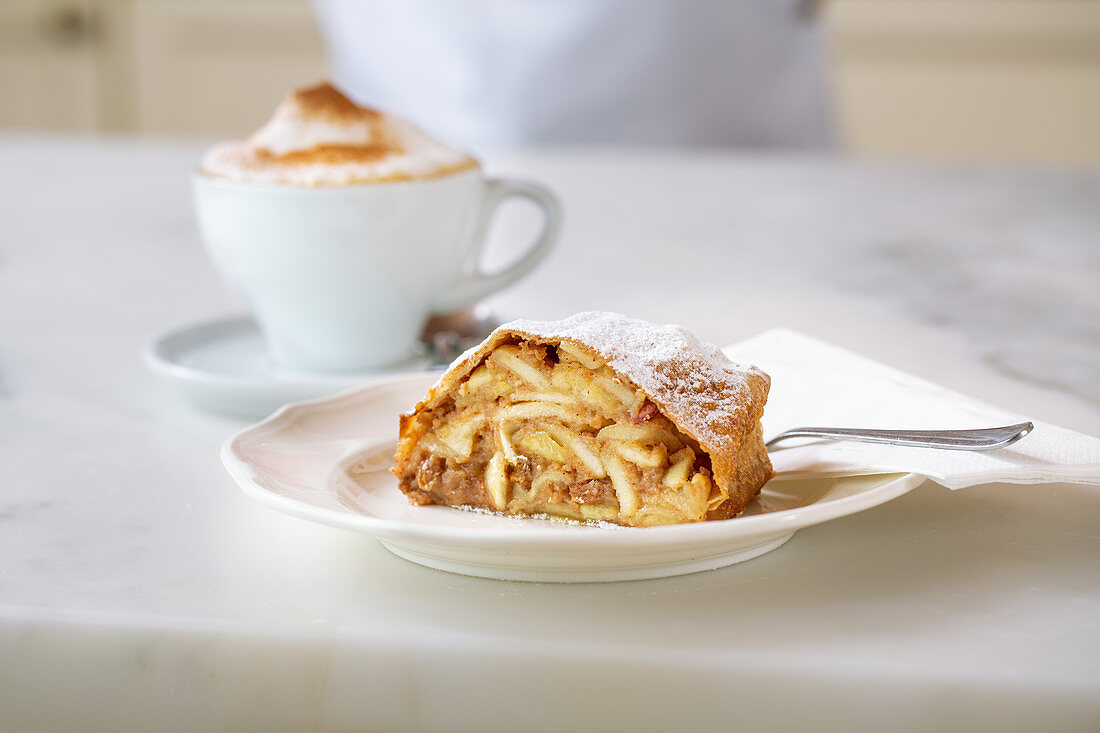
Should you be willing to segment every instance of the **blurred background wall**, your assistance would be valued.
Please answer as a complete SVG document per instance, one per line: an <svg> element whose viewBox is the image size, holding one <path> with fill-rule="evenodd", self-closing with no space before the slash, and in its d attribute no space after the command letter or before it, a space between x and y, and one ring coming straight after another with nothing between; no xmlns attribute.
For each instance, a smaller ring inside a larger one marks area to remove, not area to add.
<svg viewBox="0 0 1100 733"><path fill-rule="evenodd" d="M1100 0L824 0L819 7L832 44L832 87L838 129L844 148L855 155L1084 163L1100 162ZM242 137L263 122L288 88L320 79L325 73L324 50L309 0L0 0L0 127L7 128Z"/></svg>

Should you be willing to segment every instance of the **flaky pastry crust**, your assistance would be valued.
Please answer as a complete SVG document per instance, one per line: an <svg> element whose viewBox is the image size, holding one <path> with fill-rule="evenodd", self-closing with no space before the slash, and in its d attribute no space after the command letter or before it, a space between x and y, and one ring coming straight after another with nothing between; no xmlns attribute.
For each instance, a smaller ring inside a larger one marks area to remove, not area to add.
<svg viewBox="0 0 1100 733"><path fill-rule="evenodd" d="M610 369L625 388L638 390L679 431L679 441L703 453L695 468L711 477L721 499L695 516L683 516L669 521L696 521L737 516L774 474L761 436L760 423L771 380L760 368L733 364L714 346L700 342L681 327L657 325L613 313L582 313L558 322L516 321L504 325L454 363L411 412L401 417L395 472L400 480L402 490L418 503L453 503L424 491L417 483L416 457L422 455L419 444L424 435L446 418L445 411L462 385L498 348L561 349L586 356ZM606 520L623 524L637 523L621 513Z"/></svg>

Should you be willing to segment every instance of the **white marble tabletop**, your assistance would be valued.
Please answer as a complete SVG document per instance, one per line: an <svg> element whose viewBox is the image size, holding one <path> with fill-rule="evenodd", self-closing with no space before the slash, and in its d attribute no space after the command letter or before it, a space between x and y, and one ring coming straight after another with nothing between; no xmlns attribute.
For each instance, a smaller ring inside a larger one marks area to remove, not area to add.
<svg viewBox="0 0 1100 733"><path fill-rule="evenodd" d="M781 549L750 562L711 572L656 581L560 586L482 580L429 570L398 559L368 538L279 515L244 498L220 466L218 445L245 422L196 411L147 372L138 357L142 343L167 328L242 310L203 257L192 215L187 175L203 146L194 143L0 136L0 659L0 730L636 730L751 728L1100 730L1100 491L1096 487L988 485L951 493L932 484L873 510L800 532ZM1094 435L1100 428L1100 172L906 164L857 165L837 159L698 153L574 151L487 155L489 171L537 178L560 192L567 216L562 244L536 275L492 302L500 314L550 318L593 307L683 323L707 340L727 344L773 326L790 326L1004 407ZM495 252L503 259L532 223L518 210L498 227Z"/></svg>

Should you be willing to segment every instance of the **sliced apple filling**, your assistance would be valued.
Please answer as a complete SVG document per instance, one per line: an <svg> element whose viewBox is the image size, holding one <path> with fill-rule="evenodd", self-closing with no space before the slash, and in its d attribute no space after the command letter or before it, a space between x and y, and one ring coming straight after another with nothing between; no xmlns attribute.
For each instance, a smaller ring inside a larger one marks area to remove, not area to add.
<svg viewBox="0 0 1100 733"><path fill-rule="evenodd" d="M577 520L601 520L635 527L713 519L729 494L713 480L710 457L657 408L644 391L611 369L601 358L564 341L554 346L521 341L496 346L437 406L411 414L403 423L396 472L404 492L417 504L467 505L512 514L546 514Z"/></svg>

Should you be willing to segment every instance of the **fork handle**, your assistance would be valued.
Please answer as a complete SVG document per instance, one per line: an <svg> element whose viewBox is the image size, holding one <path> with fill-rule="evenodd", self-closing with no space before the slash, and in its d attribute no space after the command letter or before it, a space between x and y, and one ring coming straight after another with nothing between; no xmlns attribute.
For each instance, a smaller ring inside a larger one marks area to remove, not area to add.
<svg viewBox="0 0 1100 733"><path fill-rule="evenodd" d="M957 450L993 450L1012 444L1032 431L1034 426L1030 421L1013 425L992 428L965 430L885 430L817 427L801 427L779 433L765 444L769 447L787 438L804 437L819 438Z"/></svg>

